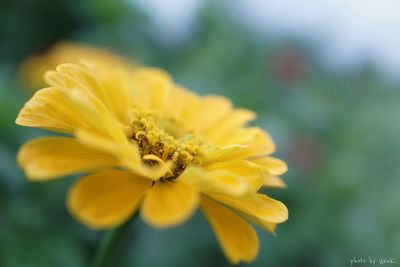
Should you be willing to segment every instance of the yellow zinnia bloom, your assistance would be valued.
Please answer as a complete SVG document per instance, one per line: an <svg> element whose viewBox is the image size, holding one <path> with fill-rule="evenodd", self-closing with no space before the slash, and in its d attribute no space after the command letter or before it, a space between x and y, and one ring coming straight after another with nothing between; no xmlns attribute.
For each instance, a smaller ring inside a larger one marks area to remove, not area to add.
<svg viewBox="0 0 400 267"><path fill-rule="evenodd" d="M283 187L284 183L277 177L287 170L285 162L269 156L276 149L269 135L260 128L246 126L256 115L250 110L233 108L231 102L225 98L212 95L200 96L174 83L168 74L159 69L141 68L132 74L124 68L117 69L107 64L91 61L83 61L79 64L61 64L53 71L47 72L45 77L49 87L39 90L25 105L19 114L16 123L25 126L42 128L63 133L68 136L39 138L23 145L18 154L18 161L30 180L43 181L75 173L91 172L80 180L70 189L67 199L67 206L74 217L82 223L93 229L106 229L113 228L125 222L139 209L142 220L155 227L169 227L179 225L188 219L199 206L213 228L224 253L232 263L252 261L257 256L259 244L257 234L247 220L273 232L276 225L287 220L288 210L284 204L257 191L263 186Z"/></svg>
<svg viewBox="0 0 400 267"><path fill-rule="evenodd" d="M81 59L90 60L103 61L115 66L120 66L122 65L128 68L134 69L135 65L119 56L106 49L90 45L67 41L65 41L57 44L44 54L31 55L21 66L21 77L25 84L31 88L37 88L46 86L45 80L43 78L47 70L56 68L59 64L68 63L74 63L79 64Z"/></svg>

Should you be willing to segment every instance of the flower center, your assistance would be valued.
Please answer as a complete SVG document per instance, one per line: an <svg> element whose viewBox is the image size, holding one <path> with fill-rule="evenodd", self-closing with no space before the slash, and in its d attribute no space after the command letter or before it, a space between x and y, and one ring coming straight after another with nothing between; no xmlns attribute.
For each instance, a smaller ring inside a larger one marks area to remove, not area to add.
<svg viewBox="0 0 400 267"><path fill-rule="evenodd" d="M200 165L203 153L202 144L199 139L194 137L190 132L184 132L182 127L176 120L159 115L161 114L139 111L135 111L135 118L131 124L132 133L130 139L137 144L140 153L146 165L153 166L160 164L160 161L155 159L160 159L164 162L173 162L171 172L159 179L162 181L176 180L189 164L193 164Z"/></svg>

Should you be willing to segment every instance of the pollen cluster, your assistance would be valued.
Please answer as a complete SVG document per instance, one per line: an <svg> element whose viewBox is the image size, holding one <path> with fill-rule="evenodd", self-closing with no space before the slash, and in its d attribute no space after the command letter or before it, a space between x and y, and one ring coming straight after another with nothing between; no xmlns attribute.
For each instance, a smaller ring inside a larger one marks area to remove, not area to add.
<svg viewBox="0 0 400 267"><path fill-rule="evenodd" d="M176 180L189 164L200 165L203 152L202 145L199 139L194 137L191 133L187 133L181 136L175 136L171 134L166 125L170 125L172 121L150 113L136 112L135 118L131 123L131 134L130 139L138 146L141 156L144 160L145 164L150 166L154 166L160 163L160 159L164 162L172 162L171 172L159 180L165 181Z"/></svg>

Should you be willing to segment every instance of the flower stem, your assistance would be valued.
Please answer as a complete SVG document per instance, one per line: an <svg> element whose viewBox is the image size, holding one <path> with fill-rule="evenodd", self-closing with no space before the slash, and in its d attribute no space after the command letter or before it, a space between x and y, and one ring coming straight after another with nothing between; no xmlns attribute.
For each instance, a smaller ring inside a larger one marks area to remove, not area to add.
<svg viewBox="0 0 400 267"><path fill-rule="evenodd" d="M115 256L117 248L121 240L124 236L129 228L130 224L136 217L136 214L133 217L123 224L105 233L95 253L92 263L91 267L98 267L115 266L115 264L110 265L111 259Z"/></svg>

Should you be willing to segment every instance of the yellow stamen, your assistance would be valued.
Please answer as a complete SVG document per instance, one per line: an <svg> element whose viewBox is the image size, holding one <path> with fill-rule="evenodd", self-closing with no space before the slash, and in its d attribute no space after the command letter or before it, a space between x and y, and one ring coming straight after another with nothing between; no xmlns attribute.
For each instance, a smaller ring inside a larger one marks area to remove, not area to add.
<svg viewBox="0 0 400 267"><path fill-rule="evenodd" d="M130 139L137 144L142 157L145 163L152 166L155 164L160 164L161 162L173 162L171 172L164 177L159 178L161 181L166 180L176 180L189 164L200 165L203 152L202 143L190 133L182 136L173 136L168 130L165 123L166 119L159 115L154 113L135 110L134 113L135 118L131 123L131 134ZM169 119L168 123L172 123Z"/></svg>

